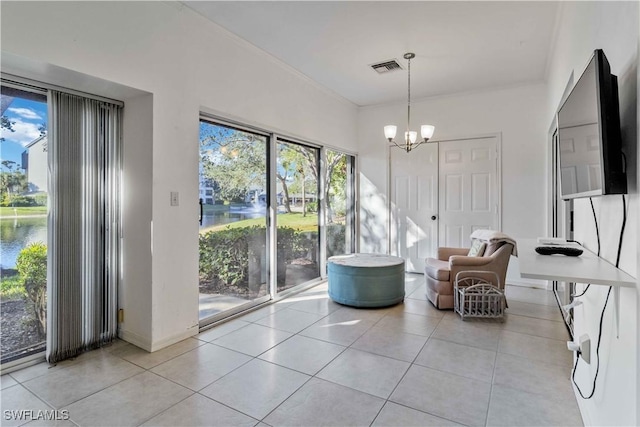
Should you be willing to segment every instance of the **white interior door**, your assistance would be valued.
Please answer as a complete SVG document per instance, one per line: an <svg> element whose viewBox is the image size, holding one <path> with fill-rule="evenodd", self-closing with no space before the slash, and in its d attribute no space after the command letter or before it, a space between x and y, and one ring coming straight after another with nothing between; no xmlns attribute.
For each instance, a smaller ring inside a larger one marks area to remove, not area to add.
<svg viewBox="0 0 640 427"><path fill-rule="evenodd" d="M439 207L440 211L439 230L439 246L452 247L470 247L469 235L476 229L499 229L499 193L498 181L499 177L498 164L498 137L445 141L439 143Z"/></svg>
<svg viewBox="0 0 640 427"><path fill-rule="evenodd" d="M438 144L425 144L410 153L392 148L391 153L391 253L404 258L406 262L406 271L423 273L425 258L435 256L438 244Z"/></svg>

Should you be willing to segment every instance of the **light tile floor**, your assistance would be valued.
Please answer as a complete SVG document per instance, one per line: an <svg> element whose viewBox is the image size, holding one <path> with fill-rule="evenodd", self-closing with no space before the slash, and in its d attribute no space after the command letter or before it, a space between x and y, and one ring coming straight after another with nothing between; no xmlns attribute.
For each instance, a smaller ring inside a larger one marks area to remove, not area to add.
<svg viewBox="0 0 640 427"><path fill-rule="evenodd" d="M406 298L403 304L384 309L355 309L339 305L327 298L326 283L151 354L122 341L51 367L44 363L1 376L1 408L3 427L28 423L6 418L14 410L32 410L31 415L38 416L38 410L57 409L59 417L68 412L70 420L30 422L26 425L135 426L280 426L345 425L400 426L481 425L502 426L583 425L570 382L571 353L566 350L567 333L551 291L507 286L509 307L505 323L485 320L462 321L453 311L438 311L426 299L422 275L406 275Z"/></svg>

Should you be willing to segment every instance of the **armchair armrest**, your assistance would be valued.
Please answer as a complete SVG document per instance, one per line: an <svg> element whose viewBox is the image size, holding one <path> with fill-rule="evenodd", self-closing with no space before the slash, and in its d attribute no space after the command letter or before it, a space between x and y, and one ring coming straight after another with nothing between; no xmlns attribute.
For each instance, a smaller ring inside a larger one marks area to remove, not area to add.
<svg viewBox="0 0 640 427"><path fill-rule="evenodd" d="M449 257L449 261L450 265L453 269L454 266L477 267L484 266L491 263L494 259L491 257L482 257L464 256L457 255Z"/></svg>
<svg viewBox="0 0 640 427"><path fill-rule="evenodd" d="M464 255L465 256L468 254L469 250L468 248L459 248L443 247L439 247L437 253L437 259L444 261L449 261L451 256L460 256Z"/></svg>

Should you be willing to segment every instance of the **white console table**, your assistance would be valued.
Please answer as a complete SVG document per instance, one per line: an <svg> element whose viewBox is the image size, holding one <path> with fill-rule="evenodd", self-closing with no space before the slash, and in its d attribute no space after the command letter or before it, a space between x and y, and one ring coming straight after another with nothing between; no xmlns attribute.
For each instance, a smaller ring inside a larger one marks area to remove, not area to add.
<svg viewBox="0 0 640 427"><path fill-rule="evenodd" d="M517 239L520 276L527 278L611 286L613 286L616 328L616 336L619 329L619 304L621 287L636 288L636 279L585 248L575 243L567 243L566 245L580 248L584 251L582 255L575 257L560 255L541 255L534 251L539 245L536 239Z"/></svg>

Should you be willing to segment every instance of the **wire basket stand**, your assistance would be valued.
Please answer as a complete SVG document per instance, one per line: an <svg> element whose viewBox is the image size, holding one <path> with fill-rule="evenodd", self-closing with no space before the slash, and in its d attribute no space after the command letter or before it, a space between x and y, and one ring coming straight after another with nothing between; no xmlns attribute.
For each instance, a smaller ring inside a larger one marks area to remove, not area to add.
<svg viewBox="0 0 640 427"><path fill-rule="evenodd" d="M456 274L454 285L454 311L461 315L462 320L472 317L477 318L493 318L504 322L505 297L504 293L501 289L499 276L495 272L487 271L461 271Z"/></svg>

